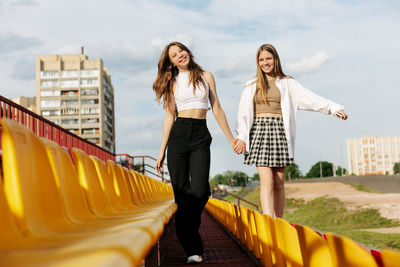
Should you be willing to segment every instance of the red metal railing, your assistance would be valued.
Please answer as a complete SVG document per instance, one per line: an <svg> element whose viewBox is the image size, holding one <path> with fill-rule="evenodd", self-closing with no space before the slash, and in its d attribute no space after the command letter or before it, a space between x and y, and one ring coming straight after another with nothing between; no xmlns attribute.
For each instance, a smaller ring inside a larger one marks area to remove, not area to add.
<svg viewBox="0 0 400 267"><path fill-rule="evenodd" d="M94 144L80 137L57 125L35 113L19 105L0 95L0 117L12 119L24 125L32 130L37 135L53 141L70 150L74 147L81 149L90 155L93 155L105 161L109 159L115 161L115 154L110 152L105 149Z"/></svg>

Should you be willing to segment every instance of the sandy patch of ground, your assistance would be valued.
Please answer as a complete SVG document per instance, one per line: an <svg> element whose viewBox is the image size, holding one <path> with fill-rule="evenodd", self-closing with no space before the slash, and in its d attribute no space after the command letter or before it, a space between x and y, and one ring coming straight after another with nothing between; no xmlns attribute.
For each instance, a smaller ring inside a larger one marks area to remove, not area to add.
<svg viewBox="0 0 400 267"><path fill-rule="evenodd" d="M323 182L319 183L289 183L285 185L286 193L286 197L290 198L301 199L308 201L316 198L325 196L338 198L340 201L344 202L346 206L349 210L359 208L373 208L378 210L382 217L400 220L400 193L391 193L387 194L373 193L359 191L352 187L352 186L337 182ZM400 228L393 228L398 230L394 231L400 233Z"/></svg>

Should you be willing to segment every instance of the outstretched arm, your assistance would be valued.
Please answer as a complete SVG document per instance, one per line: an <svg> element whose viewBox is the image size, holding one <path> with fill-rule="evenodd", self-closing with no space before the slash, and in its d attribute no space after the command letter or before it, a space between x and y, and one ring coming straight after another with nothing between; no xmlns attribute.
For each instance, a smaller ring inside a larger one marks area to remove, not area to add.
<svg viewBox="0 0 400 267"><path fill-rule="evenodd" d="M220 127L221 128L232 147L233 149L235 145L235 139L233 136L228 124L225 113L222 108L219 101L216 90L216 86L215 81L213 75L209 72L205 71L204 74L204 78L207 83L208 84L210 89L209 92L209 97L213 113Z"/></svg>

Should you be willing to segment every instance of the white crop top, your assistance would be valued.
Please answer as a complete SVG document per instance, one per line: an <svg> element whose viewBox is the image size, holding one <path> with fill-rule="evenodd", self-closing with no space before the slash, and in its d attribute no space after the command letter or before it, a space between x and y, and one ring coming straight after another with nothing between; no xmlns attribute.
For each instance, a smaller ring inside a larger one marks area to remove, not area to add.
<svg viewBox="0 0 400 267"><path fill-rule="evenodd" d="M203 109L208 110L208 103L209 87L207 83L205 83L206 86L200 83L196 87L195 93L193 93L193 84L189 80L189 76L190 72L189 71L185 72L180 72L176 77L176 85L174 93L175 101L178 112L182 110L195 109Z"/></svg>

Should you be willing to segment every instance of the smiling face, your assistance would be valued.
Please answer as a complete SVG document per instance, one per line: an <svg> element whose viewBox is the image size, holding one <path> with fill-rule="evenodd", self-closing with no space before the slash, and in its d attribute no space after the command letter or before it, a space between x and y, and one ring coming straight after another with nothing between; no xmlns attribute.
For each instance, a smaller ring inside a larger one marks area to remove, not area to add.
<svg viewBox="0 0 400 267"><path fill-rule="evenodd" d="M258 58L258 63L260 67L264 74L266 74L270 76L274 76L275 74L274 65L275 62L273 54L265 50L262 50Z"/></svg>
<svg viewBox="0 0 400 267"><path fill-rule="evenodd" d="M171 63L175 66L180 70L184 70L184 71L188 70L188 66L190 61L190 58L188 52L185 50L176 45L172 45L169 49L169 51L168 53Z"/></svg>

